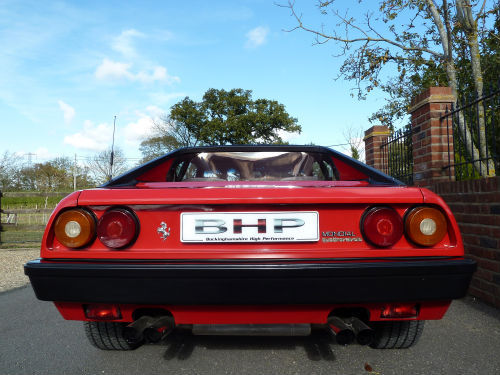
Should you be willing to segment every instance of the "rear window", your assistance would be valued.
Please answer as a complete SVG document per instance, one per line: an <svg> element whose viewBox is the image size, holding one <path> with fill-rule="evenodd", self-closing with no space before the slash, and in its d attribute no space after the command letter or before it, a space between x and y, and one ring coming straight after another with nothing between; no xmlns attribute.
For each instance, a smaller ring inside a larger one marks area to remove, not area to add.
<svg viewBox="0 0 500 375"><path fill-rule="evenodd" d="M338 173L330 157L324 153L304 152L203 152L184 155L175 161L167 176L168 182L212 181L294 181L292 180L331 181L338 180Z"/></svg>

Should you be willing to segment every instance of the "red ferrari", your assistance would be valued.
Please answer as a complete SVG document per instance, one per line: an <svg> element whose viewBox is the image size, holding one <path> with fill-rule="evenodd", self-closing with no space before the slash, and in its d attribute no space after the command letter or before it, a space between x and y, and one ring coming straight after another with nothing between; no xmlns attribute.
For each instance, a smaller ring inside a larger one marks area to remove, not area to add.
<svg viewBox="0 0 500 375"><path fill-rule="evenodd" d="M453 299L464 297L476 266L473 260L466 259L459 230L451 211L440 197L426 189L406 186L399 181L331 149L314 146L217 146L179 149L116 178L99 188L74 192L60 202L50 218L42 241L40 258L26 263L25 270L39 300L53 301L64 319L84 321L87 338L99 349L124 350L135 348L143 343L159 341L175 329L191 329L194 335L309 335L312 329L327 329L341 345L356 342L376 348L408 348L418 341L426 320L442 319Z"/></svg>

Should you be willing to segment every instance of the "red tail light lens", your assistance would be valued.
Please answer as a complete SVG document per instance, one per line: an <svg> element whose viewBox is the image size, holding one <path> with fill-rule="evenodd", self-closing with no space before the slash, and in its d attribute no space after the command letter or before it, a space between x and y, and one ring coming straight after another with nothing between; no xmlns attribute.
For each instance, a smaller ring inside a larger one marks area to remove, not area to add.
<svg viewBox="0 0 500 375"><path fill-rule="evenodd" d="M88 319L103 320L112 320L121 319L121 313L119 307L115 305L103 304L93 304L84 306L85 315Z"/></svg>
<svg viewBox="0 0 500 375"><path fill-rule="evenodd" d="M418 315L418 305L414 304L392 304L384 306L381 313L381 317L386 319L391 318L416 318Z"/></svg>
<svg viewBox="0 0 500 375"><path fill-rule="evenodd" d="M97 230L97 236L102 243L109 248L118 249L128 246L136 239L138 232L138 221L133 213L125 209L120 208L114 209L108 211L103 214L98 223Z"/></svg>
<svg viewBox="0 0 500 375"><path fill-rule="evenodd" d="M379 247L388 247L393 245L403 236L403 221L399 214L394 209L387 207L375 207L368 210L362 219L361 228L363 235L367 241Z"/></svg>

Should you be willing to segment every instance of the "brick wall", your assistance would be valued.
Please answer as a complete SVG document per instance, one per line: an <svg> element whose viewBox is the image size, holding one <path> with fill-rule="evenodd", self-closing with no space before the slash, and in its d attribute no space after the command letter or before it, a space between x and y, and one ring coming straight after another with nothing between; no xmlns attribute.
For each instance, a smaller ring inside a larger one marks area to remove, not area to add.
<svg viewBox="0 0 500 375"><path fill-rule="evenodd" d="M469 289L469 293L496 307L500 308L500 177L493 177L476 180L445 182L438 183L429 187L444 199L450 207L459 225L463 240L466 254L478 263L478 269L474 276Z"/></svg>
<svg viewBox="0 0 500 375"><path fill-rule="evenodd" d="M446 167L449 165L448 152L453 153L453 135L450 126L439 119L454 101L450 88L433 87L426 90L412 100L412 106L409 110L413 134L413 165L415 185L429 188L444 198L454 214L462 235L466 254L478 262L478 268L473 278L469 291L473 295L488 303L500 308L500 177L494 177L477 180L463 181L454 181L454 170ZM365 149L367 164L379 169L383 169L380 151L380 144L388 136L382 133L388 128L372 127L365 132Z"/></svg>
<svg viewBox="0 0 500 375"><path fill-rule="evenodd" d="M453 155L453 132L446 122L440 119L455 101L451 88L447 87L430 87L412 100L412 106L409 110L411 117L413 153L413 165L414 176L413 180L416 186L428 187L440 181L449 181L450 173L453 175L454 171L442 168L449 164L448 155Z"/></svg>

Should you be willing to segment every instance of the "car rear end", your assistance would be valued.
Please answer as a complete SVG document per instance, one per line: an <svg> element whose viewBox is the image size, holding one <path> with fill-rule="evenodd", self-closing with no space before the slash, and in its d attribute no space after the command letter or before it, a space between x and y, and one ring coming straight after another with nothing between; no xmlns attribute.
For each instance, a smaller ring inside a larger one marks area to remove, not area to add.
<svg viewBox="0 0 500 375"><path fill-rule="evenodd" d="M192 177L190 181L142 181L135 175L133 186L121 185L77 192L62 201L50 219L43 239L40 259L27 264L26 269L38 299L54 302L65 319L86 321L87 334L92 343L102 349L131 349L145 340L158 341L175 328L191 328L194 334L225 334L306 335L314 328L327 328L341 345L354 340L380 348L402 348L412 346L419 337L425 320L441 319L452 300L465 295L475 264L463 256L463 246L456 222L445 203L431 191L394 184L377 184L362 180L322 180L294 177L278 180L229 180L225 169L226 181L220 181L212 176ZM239 173L244 173L249 155L239 156ZM164 170L181 170L175 160ZM334 166L342 168L340 159Z"/></svg>

